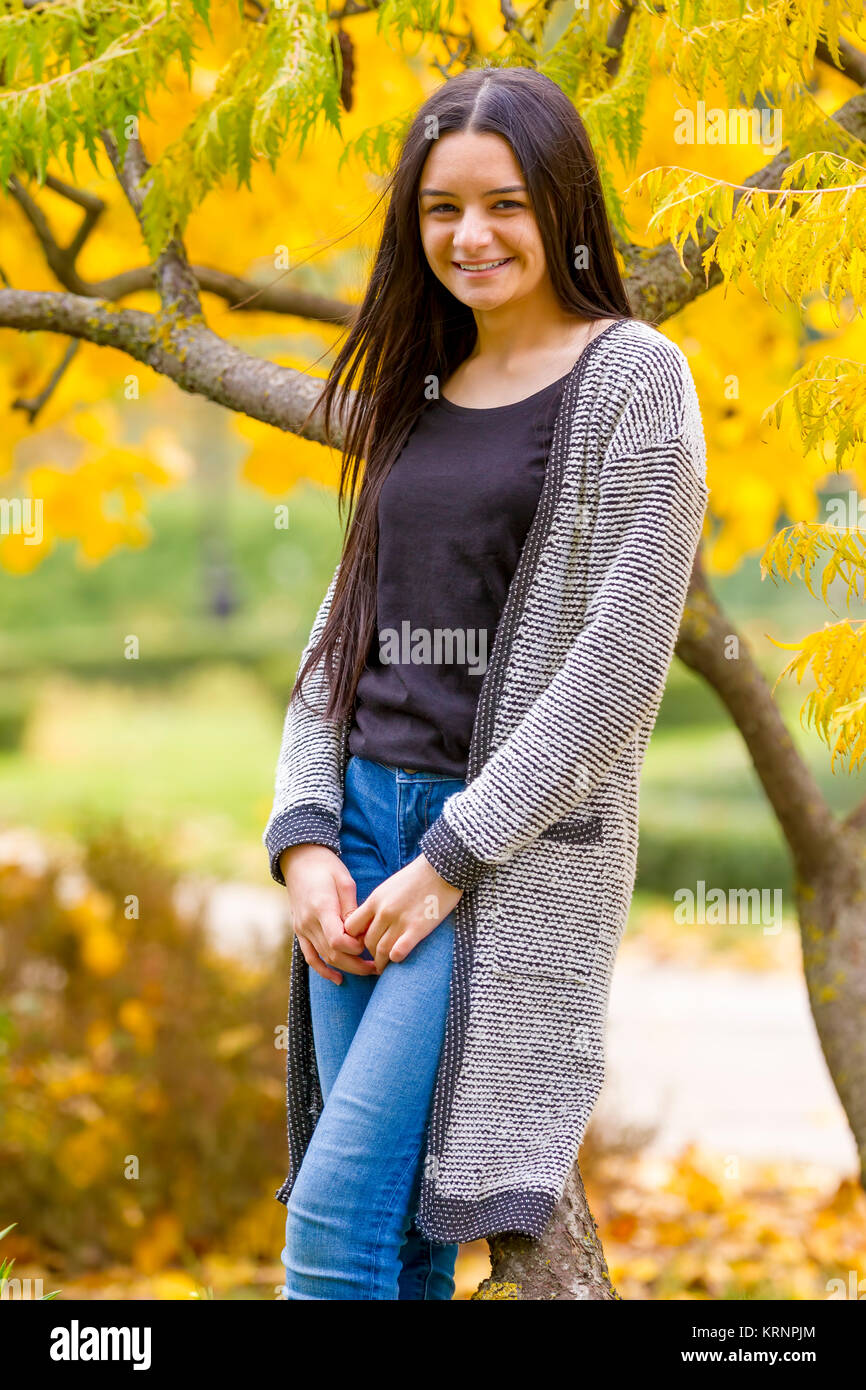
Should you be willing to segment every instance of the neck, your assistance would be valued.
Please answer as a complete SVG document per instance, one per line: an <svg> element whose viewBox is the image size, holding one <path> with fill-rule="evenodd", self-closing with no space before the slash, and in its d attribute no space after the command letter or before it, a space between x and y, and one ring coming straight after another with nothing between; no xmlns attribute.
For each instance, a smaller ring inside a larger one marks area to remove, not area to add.
<svg viewBox="0 0 866 1390"><path fill-rule="evenodd" d="M475 311L477 338L470 359L481 357L507 374L510 367L519 366L528 357L547 352L553 355L570 348L588 327L591 321L566 311L552 294L539 300L534 295L488 311Z"/></svg>

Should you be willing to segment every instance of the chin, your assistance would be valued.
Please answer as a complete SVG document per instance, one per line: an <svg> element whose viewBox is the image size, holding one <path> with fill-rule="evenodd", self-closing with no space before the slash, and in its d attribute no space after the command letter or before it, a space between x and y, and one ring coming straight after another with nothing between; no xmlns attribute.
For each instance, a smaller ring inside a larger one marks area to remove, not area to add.
<svg viewBox="0 0 866 1390"><path fill-rule="evenodd" d="M470 306L481 303L484 308L497 308L503 306L519 296L519 287L511 285L506 288L491 281L485 283L481 281L474 285L460 277L456 285L449 276L444 282L453 295L462 302Z"/></svg>

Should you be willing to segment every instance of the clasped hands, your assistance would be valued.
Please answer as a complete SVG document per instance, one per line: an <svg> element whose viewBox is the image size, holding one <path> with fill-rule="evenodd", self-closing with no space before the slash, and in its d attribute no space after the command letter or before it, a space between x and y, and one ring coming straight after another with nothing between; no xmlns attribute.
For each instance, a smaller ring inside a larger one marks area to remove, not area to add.
<svg viewBox="0 0 866 1390"><path fill-rule="evenodd" d="M292 909L292 926L307 964L324 978L342 984L342 971L360 975L380 975L389 963L400 963L453 910L464 891L444 881L422 853L384 881L358 906L355 882L341 858L323 845L302 844L285 849L280 861ZM373 960L360 958L365 946Z"/></svg>

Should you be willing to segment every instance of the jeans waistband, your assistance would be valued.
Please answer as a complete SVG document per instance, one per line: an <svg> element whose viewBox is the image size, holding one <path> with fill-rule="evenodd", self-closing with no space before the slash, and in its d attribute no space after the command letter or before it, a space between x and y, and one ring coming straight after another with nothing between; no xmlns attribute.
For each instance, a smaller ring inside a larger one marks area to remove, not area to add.
<svg viewBox="0 0 866 1390"><path fill-rule="evenodd" d="M451 774L415 769L410 770L402 766L392 765L373 759L361 759L361 761L370 761L394 774L397 782L453 782L463 784L464 779Z"/></svg>

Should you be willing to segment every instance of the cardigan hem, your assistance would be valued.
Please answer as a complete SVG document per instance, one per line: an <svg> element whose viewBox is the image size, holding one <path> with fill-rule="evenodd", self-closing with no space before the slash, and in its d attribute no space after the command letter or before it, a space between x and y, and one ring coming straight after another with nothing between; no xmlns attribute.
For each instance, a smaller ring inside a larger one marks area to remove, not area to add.
<svg viewBox="0 0 866 1390"><path fill-rule="evenodd" d="M416 1219L418 1230L428 1239L441 1244L464 1242L506 1234L516 1234L539 1240L546 1230L558 1201L557 1195L542 1189L521 1188L495 1193L485 1198L470 1201L457 1198L436 1197L423 1191L431 1185L425 1182Z"/></svg>

